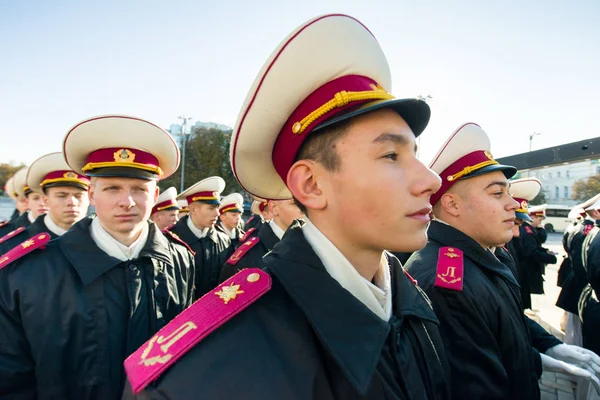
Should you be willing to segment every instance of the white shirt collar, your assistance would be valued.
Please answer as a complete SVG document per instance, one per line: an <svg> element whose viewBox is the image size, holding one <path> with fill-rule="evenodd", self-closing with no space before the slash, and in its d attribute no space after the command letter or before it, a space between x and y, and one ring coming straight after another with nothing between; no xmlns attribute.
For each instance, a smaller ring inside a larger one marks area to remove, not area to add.
<svg viewBox="0 0 600 400"><path fill-rule="evenodd" d="M31 211L27 211L27 217L30 223L33 224L35 221L35 219L32 214Z"/></svg>
<svg viewBox="0 0 600 400"><path fill-rule="evenodd" d="M326 270L335 280L382 320L387 321L391 318L392 309L391 276L387 258L383 252L379 266L372 283L361 276L352 265L324 234L305 216L305 224L302 228L304 236L324 265Z"/></svg>
<svg viewBox="0 0 600 400"><path fill-rule="evenodd" d="M272 220L268 222L268 223L275 235L281 240L285 232L284 230L277 225L274 221L275 220Z"/></svg>
<svg viewBox="0 0 600 400"><path fill-rule="evenodd" d="M67 232L68 231L64 229L57 225L52 219L49 214L46 214L43 221L46 226L50 231L58 236L62 236L63 234Z"/></svg>
<svg viewBox="0 0 600 400"><path fill-rule="evenodd" d="M225 225L221 223L221 226L230 239L236 239L236 235L235 231L231 231L227 229Z"/></svg>
<svg viewBox="0 0 600 400"><path fill-rule="evenodd" d="M90 228L90 233L92 238L99 248L109 255L118 259L121 261L125 261L137 258L142 249L146 243L148 237L149 231L148 223L145 223L139 236L130 246L125 246L111 236L102 226L98 218L97 217L92 220Z"/></svg>
<svg viewBox="0 0 600 400"><path fill-rule="evenodd" d="M187 225L188 227L195 236L199 238L204 238L207 234L209 230L209 227L202 229L197 228L193 223L192 219L188 215L187 221Z"/></svg>

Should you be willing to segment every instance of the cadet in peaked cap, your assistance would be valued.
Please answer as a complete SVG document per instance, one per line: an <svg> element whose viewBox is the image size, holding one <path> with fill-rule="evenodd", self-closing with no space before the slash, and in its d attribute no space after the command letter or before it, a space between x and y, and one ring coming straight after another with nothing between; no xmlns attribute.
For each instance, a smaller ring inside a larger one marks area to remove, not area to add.
<svg viewBox="0 0 600 400"><path fill-rule="evenodd" d="M27 205L25 199L20 199L17 194L14 185L14 174L7 181L4 187L5 194L10 198L15 201L15 209L12 214L9 220L11 222L13 221L22 214L27 211ZM1 227L4 225L0 225L0 229Z"/></svg>
<svg viewBox="0 0 600 400"><path fill-rule="evenodd" d="M425 248L413 254L406 265L429 297L440 322L442 338L447 345L451 369L453 398L540 398L538 380L542 372L540 366L560 365L561 372L568 373L566 368L552 357L569 362L566 352L572 356L580 350L567 348L556 339L548 340L548 333L524 316L514 269L495 256L494 250L512 240L516 209L522 206L510 196L510 179L517 171L514 167L500 164L492 157L489 137L477 124L467 123L458 128L441 147L429 167L442 178L442 187L432 198L434 218L428 230L429 241ZM532 348L532 337L545 339ZM572 364L572 369L590 377L587 372ZM593 369L594 361L580 367Z"/></svg>
<svg viewBox="0 0 600 400"><path fill-rule="evenodd" d="M245 223L245 227L246 233L252 231L257 233L261 225L266 221L270 220L272 218L268 214L267 200L254 197L251 207L251 211L252 215Z"/></svg>
<svg viewBox="0 0 600 400"><path fill-rule="evenodd" d="M448 398L444 369L445 360L434 315L426 299L386 249L411 252L425 244L430 195L439 187L439 179L415 157L415 137L424 132L431 111L425 102L415 99L395 99L391 94L391 74L384 53L371 32L353 17L336 14L315 18L297 28L273 52L258 75L241 110L231 141L231 165L237 180L250 194L270 200L295 200L307 216L305 225L294 224L272 251L261 260L268 273L255 268L244 269L195 303L180 320L193 322L196 329L188 330L189 325L173 324L162 333L186 332L176 344L182 349L165 364L146 367L143 361L159 355L149 343L132 355L125 365L135 393L146 387L143 398L185 398L191 393L200 398L215 399L242 392L248 399L283 398L322 399L397 399ZM236 355L234 363L222 368L214 368L225 353ZM198 319L193 316L210 307L212 321Z"/></svg>
<svg viewBox="0 0 600 400"><path fill-rule="evenodd" d="M195 297L199 298L218 285L222 266L232 253L231 241L225 233L215 227L219 216L219 207L222 203L221 194L225 187L225 181L220 177L209 177L198 182L179 194L178 199L185 199L189 206L189 214L181 219L170 230L188 244L195 253L196 279L195 284Z"/></svg>
<svg viewBox="0 0 600 400"><path fill-rule="evenodd" d="M238 193L231 193L223 198L219 210L219 220L216 226L230 238L232 248L236 249L241 239L245 234L244 230L240 227L241 217L243 210L243 206L244 200L242 195Z"/></svg>
<svg viewBox="0 0 600 400"><path fill-rule="evenodd" d="M523 310L531 308L531 293L539 293L541 287L543 291L543 271L545 263L556 263L556 257L543 248L542 244L545 240L545 231L541 232L532 225L533 220L529 215L531 209L528 202L534 199L541 190L541 182L534 178L524 178L512 181L510 191L513 198L519 203L519 207L516 211L515 226L512 231L517 231L512 240L508 243L507 247L514 259L518 272L517 277L520 287L522 306Z"/></svg>
<svg viewBox="0 0 600 400"><path fill-rule="evenodd" d="M28 167L19 170L13 175L13 179L14 197L18 198L17 202L25 202L27 210L14 220L8 224L0 228L0 238L1 238L19 228L27 228L41 215L45 214L47 210L42 193L34 191L27 185L27 179Z"/></svg>
<svg viewBox="0 0 600 400"><path fill-rule="evenodd" d="M11 363L0 362L0 393L18 393L23 397L116 399L120 397L125 383L122 364L126 356L192 303L194 275L193 255L181 241L171 235L164 235L148 219L158 196L157 180L167 177L176 170L179 162L178 147L168 133L148 121L133 117L110 115L85 120L71 128L63 141L64 161L60 163L57 154L42 158L30 168L28 182L49 195L67 185L83 189L89 177L89 197L96 210L96 217L82 219L55 240L50 241L47 232L33 236L4 255L0 262L0 331L11 346L2 350L2 359ZM17 296L20 300L17 308L12 300Z"/></svg>
<svg viewBox="0 0 600 400"><path fill-rule="evenodd" d="M0 239L0 254L4 253L18 244L29 238L45 232L53 239L65 233L72 225L86 216L89 203L87 190L89 182L87 177L76 173L67 165L62 154L58 152L45 155L38 159L29 167L26 181L29 188L34 192L43 193L43 201L49 211L45 215L41 215L26 229L15 233L7 240Z"/></svg>
<svg viewBox="0 0 600 400"><path fill-rule="evenodd" d="M177 192L174 187L170 187L160 194L154 207L152 208L151 219L161 231L171 227L178 221L178 217L181 207L177 200Z"/></svg>

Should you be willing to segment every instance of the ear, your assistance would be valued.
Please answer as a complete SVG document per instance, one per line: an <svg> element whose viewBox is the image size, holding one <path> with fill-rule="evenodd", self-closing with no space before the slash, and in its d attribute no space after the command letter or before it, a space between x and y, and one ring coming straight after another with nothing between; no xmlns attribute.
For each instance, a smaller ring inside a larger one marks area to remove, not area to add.
<svg viewBox="0 0 600 400"><path fill-rule="evenodd" d="M458 196L451 192L447 192L441 197L439 201L441 205L445 212L456 218L456 217L460 216L460 202Z"/></svg>
<svg viewBox="0 0 600 400"><path fill-rule="evenodd" d="M310 160L300 160L293 164L288 173L287 178L287 185L293 196L308 209L320 210L325 208L327 204L326 196L322 186L319 181L319 176L323 174L323 169L317 162Z"/></svg>
<svg viewBox="0 0 600 400"><path fill-rule="evenodd" d="M160 189L157 184L155 187L155 188L153 200L154 200L153 203L155 204L159 196L160 192Z"/></svg>
<svg viewBox="0 0 600 400"><path fill-rule="evenodd" d="M95 186L94 184L90 184L88 187L88 195L89 201L92 206L96 206L95 201L94 195L95 193Z"/></svg>

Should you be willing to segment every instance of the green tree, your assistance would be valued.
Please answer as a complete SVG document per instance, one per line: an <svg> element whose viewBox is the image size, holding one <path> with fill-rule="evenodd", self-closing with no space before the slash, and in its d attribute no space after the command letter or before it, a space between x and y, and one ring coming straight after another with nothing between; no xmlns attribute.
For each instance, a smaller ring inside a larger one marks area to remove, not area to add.
<svg viewBox="0 0 600 400"><path fill-rule="evenodd" d="M224 195L234 192L245 194L235 179L229 161L229 145L231 137L231 132L212 128L211 129L200 127L195 129L193 133L185 137L186 143L185 176L184 184L186 188L203 179L212 176L221 176L225 181L226 185ZM177 172L159 184L162 190L172 186L176 187L179 192L180 186L182 169L181 165Z"/></svg>
<svg viewBox="0 0 600 400"><path fill-rule="evenodd" d="M545 191L541 190L540 191L536 197L528 203L531 205L537 205L546 204L547 200L546 199Z"/></svg>
<svg viewBox="0 0 600 400"><path fill-rule="evenodd" d="M573 200L584 201L600 193L600 174L596 174L596 175L586 178L578 180L573 184L572 189L572 193L571 197Z"/></svg>
<svg viewBox="0 0 600 400"><path fill-rule="evenodd" d="M22 164L18 165L14 165L6 163L0 163L0 192L4 197L6 194L4 190L4 187L8 179L17 171L26 166Z"/></svg>

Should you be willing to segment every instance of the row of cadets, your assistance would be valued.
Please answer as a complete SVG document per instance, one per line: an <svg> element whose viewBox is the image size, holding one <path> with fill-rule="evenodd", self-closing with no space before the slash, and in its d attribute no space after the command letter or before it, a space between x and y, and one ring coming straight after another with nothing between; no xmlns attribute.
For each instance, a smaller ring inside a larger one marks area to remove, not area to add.
<svg viewBox="0 0 600 400"><path fill-rule="evenodd" d="M587 215L584 209L579 206L581 205L577 205L569 211L567 218L573 222L565 230L563 234L562 241L563 248L566 254L563 258L557 274L557 286L562 288L567 279L572 272L572 268L570 254L570 245L575 233L586 216ZM566 317L566 311L563 319L563 321Z"/></svg>
<svg viewBox="0 0 600 400"><path fill-rule="evenodd" d="M523 252L522 244L521 240L522 232L521 228L524 224L533 221L529 214L529 201L533 200L538 194L542 186L541 182L535 178L524 178L510 181L510 194L519 205L515 212L515 223L513 229L513 238L507 243L505 247L512 257L516 269L515 274L520 287L521 299L521 305L524 310L531 308L531 299L530 278L531 272L528 267L528 258Z"/></svg>
<svg viewBox="0 0 600 400"><path fill-rule="evenodd" d="M242 195L238 193L232 193L222 198L219 210L219 219L216 226L219 229L229 237L232 249L236 249L238 246L245 233L242 227L243 223L241 220L241 216L243 212L243 206L244 200Z"/></svg>
<svg viewBox="0 0 600 400"><path fill-rule="evenodd" d="M225 181L220 177L209 177L194 184L183 192L179 194L178 199L184 199L188 202L189 214L178 221L170 230L188 244L195 253L195 266L196 270L195 281L195 298L199 298L217 286L222 267L233 251L231 247L231 241L228 235L215 227L219 216L219 207L221 203L221 194L225 187Z"/></svg>
<svg viewBox="0 0 600 400"><path fill-rule="evenodd" d="M68 166L61 152L46 154L38 159L29 167L26 182L28 187L34 192L43 197L43 202L47 209L47 213L41 215L27 228L18 228L0 239L0 254L3 254L18 244L33 236L45 232L49 234L51 239L60 236L69 230L72 225L86 216L89 204L87 189L89 184L89 179L85 176L77 173Z"/></svg>
<svg viewBox="0 0 600 400"><path fill-rule="evenodd" d="M415 157L415 139L426 127L431 113L427 103L417 99L395 99L391 94L391 72L383 51L371 32L353 17L337 14L318 17L300 26L277 47L259 73L243 105L231 138L231 165L238 183L253 196L276 200L296 199L305 215L305 225L293 224L276 247L261 260L266 269L246 268L211 291L160 332L158 338L175 337L173 345L162 354L150 341L129 357L125 364L131 388L124 398L131 398L141 391L140 398L151 399L225 398L240 392L247 399L448 399L448 379L445 373L446 360L436 318L428 301L395 258L384 250L413 251L425 245L430 195L438 189L440 180ZM149 353L169 358L164 363L145 366L140 358Z"/></svg>
<svg viewBox="0 0 600 400"><path fill-rule="evenodd" d="M29 226L41 215L45 214L47 212L47 208L44 202L44 198L42 194L32 190L27 184L27 180L28 168L26 167L19 170L14 174L12 183L14 190L14 196L18 199L17 202L24 202L27 206L27 210L14 220L5 225L0 228L0 237L3 237L7 234L21 227L27 228Z"/></svg>
<svg viewBox="0 0 600 400"><path fill-rule="evenodd" d="M441 334L450 362L452 398L521 399L540 398L538 380L543 370L567 372L597 380L586 368L600 368L600 358L591 352L555 341L539 348L547 354L541 354L532 340L532 336L548 338L549 334L523 314L515 268L505 264L495 254L497 247L502 247L512 239L515 216L520 204L510 196L508 179L516 173L515 167L499 164L490 154L490 142L486 133L476 124L468 123L456 130L444 144L429 166L442 178L442 186L431 198L434 218L428 229L428 242L425 248L412 254L405 266L429 297L440 323ZM578 363L580 367L567 364L561 360ZM537 327L541 334L535 332Z"/></svg>
<svg viewBox="0 0 600 400"><path fill-rule="evenodd" d="M152 210L150 218L157 226L159 230L164 231L162 230L168 229L175 225L179 219L180 215L179 215L182 208L177 200L177 192L174 187L170 187L162 192L159 196Z"/></svg>
<svg viewBox="0 0 600 400"><path fill-rule="evenodd" d="M270 220L259 227L257 231L247 231L248 237L243 238L242 243L227 261L222 270L220 278L220 282L225 281L243 269L248 268L260 268L263 256L272 250L277 243L281 240L285 232L292 224L296 220L302 218L302 213L297 205L291 200L270 200L265 202L269 211Z"/></svg>
<svg viewBox="0 0 600 400"><path fill-rule="evenodd" d="M565 239L569 257L571 261L571 271L568 275L563 283L561 291L557 299L556 306L563 309L566 313L565 335L564 342L579 346L583 345L581 327L581 322L579 316L579 301L583 290L588 283L588 279L586 271L583 264L583 245L586 238L590 231L594 228L596 221L600 220L600 209L595 208L595 204L600 198L599 194L574 207L577 210L583 210L585 216L577 226L571 230L569 235Z"/></svg>
<svg viewBox="0 0 600 400"><path fill-rule="evenodd" d="M82 121L69 130L63 142L63 154L69 169L90 179L89 197L96 210L95 218L83 218L57 239L50 241L47 232L33 236L4 255L0 264L0 397L32 399L120 399L125 382L123 363L124 359L193 302L194 262L192 252L177 239L161 232L148 219L158 196L157 181L174 173L179 164L179 149L169 134L154 124L138 118L112 115L92 118ZM147 363L160 363L162 358L142 360Z"/></svg>

